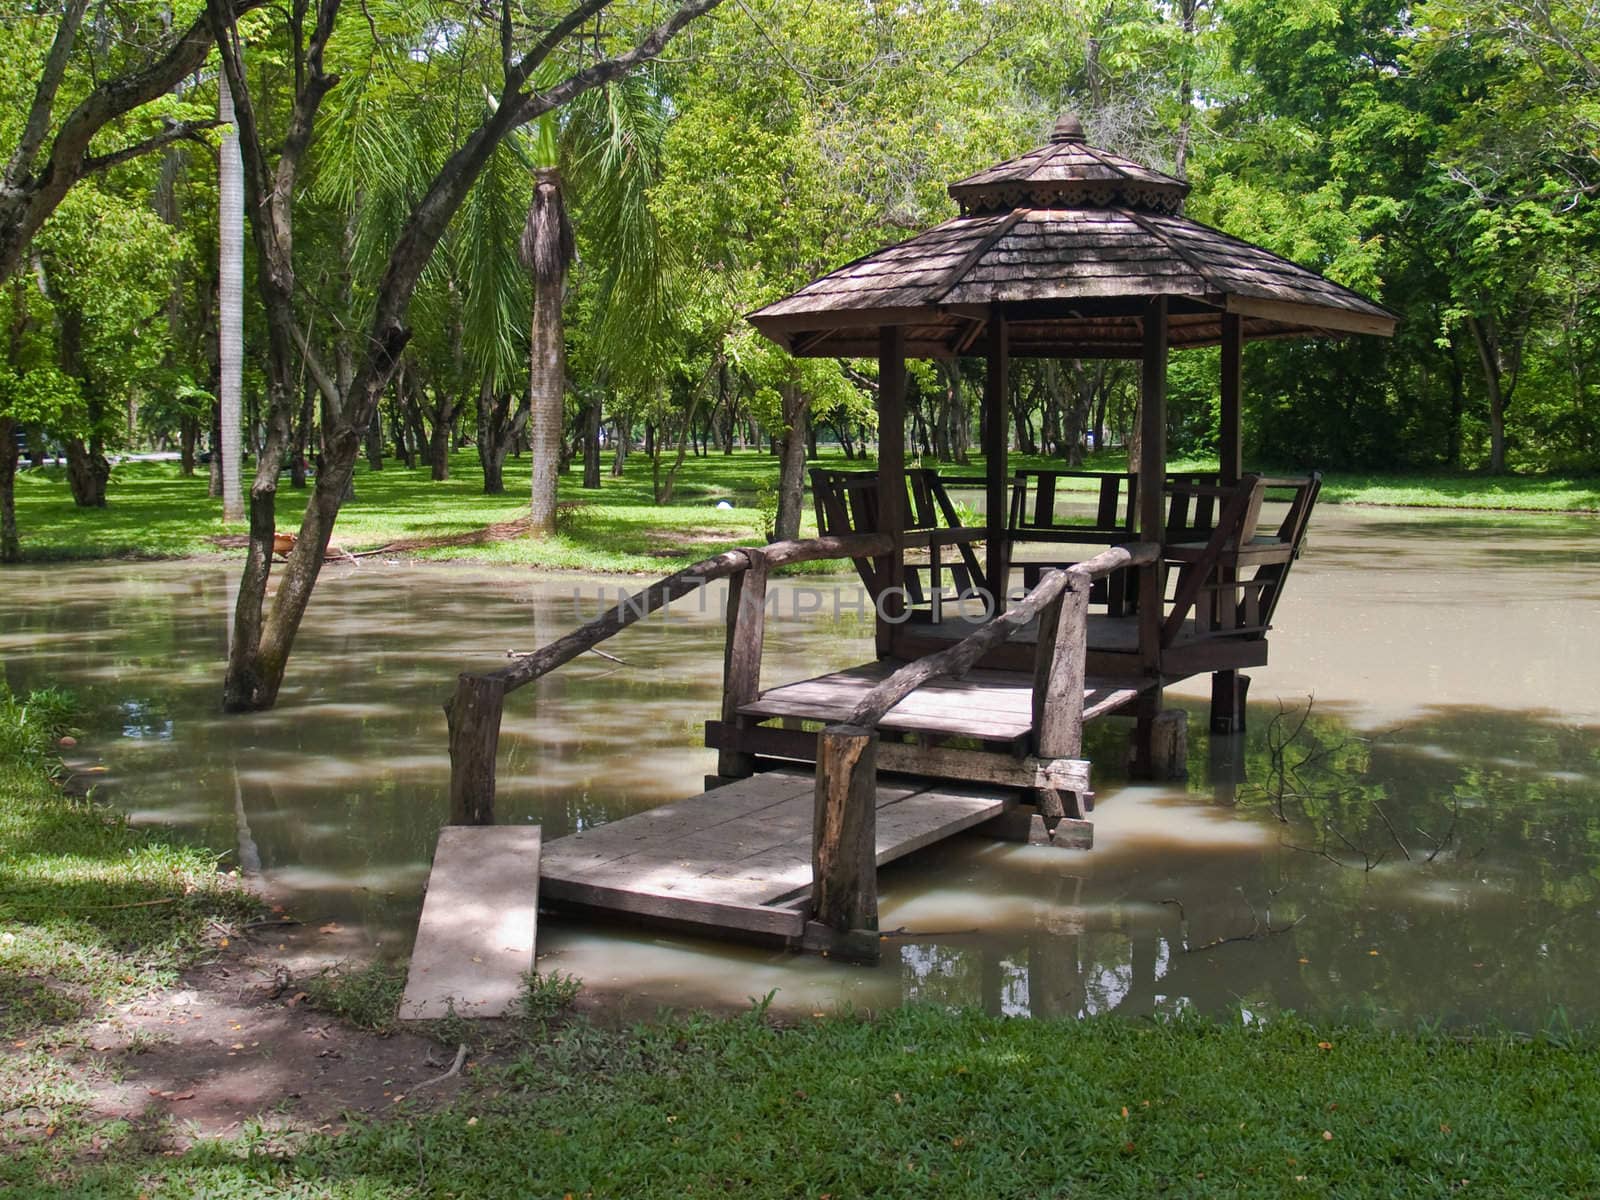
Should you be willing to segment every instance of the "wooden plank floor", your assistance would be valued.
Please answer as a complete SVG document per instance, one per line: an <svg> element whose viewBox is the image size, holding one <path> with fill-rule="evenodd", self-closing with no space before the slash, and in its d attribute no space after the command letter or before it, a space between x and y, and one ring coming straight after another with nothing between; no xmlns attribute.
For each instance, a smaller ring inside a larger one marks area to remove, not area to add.
<svg viewBox="0 0 1600 1200"><path fill-rule="evenodd" d="M798 939L804 928L803 902L810 893L814 781L810 771L787 769L765 772L692 797L544 844L541 871L542 895L551 900L733 931ZM903 783L884 781L878 787L876 858L879 866L1001 814L1015 802L1015 793L966 785L917 780Z"/></svg>
<svg viewBox="0 0 1600 1200"><path fill-rule="evenodd" d="M1032 725L1032 676L1021 672L974 670L962 679L938 679L922 686L891 710L881 723L882 729L937 734L1003 741L1028 735ZM844 721L854 706L870 689L902 665L887 659L767 690L754 702L740 707L740 715L759 717L796 717L832 722ZM1084 715L1085 721L1119 708L1139 693L1125 681L1090 680L1086 680Z"/></svg>

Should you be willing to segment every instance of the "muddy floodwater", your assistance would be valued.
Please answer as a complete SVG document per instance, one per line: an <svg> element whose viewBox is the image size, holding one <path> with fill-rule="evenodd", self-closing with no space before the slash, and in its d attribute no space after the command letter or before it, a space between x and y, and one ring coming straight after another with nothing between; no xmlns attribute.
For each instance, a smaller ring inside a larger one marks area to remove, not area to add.
<svg viewBox="0 0 1600 1200"><path fill-rule="evenodd" d="M1322 507L1278 615L1270 666L1253 672L1249 732L1241 744L1208 744L1204 678L1174 690L1192 716L1188 784L1130 785L1122 768L1127 728L1116 720L1091 726L1098 844L1087 854L959 838L886 869L881 880L885 959L875 970L550 914L540 920L540 967L571 972L629 1016L694 1005L739 1006L773 991L776 1009L800 1013L846 1004L862 1011L918 999L1014 1014L1237 1010L1537 1026L1600 1017L1600 522L1588 518L1502 519ZM219 849L311 923L336 923L359 951L408 952L430 852L447 803L444 701L459 670L503 663L507 650L533 648L587 618L633 581L370 560L326 569L275 712L227 718L216 711L235 565L212 562L54 566L0 572L0 654L11 687L69 686L86 706L78 758L118 808ZM542 823L546 840L698 792L714 761L700 729L718 705L723 631L715 595L702 610L692 598L606 644L619 663L590 654L510 698L501 745L500 819ZM786 586L768 633L764 681L769 685L870 659L871 637L850 576Z"/></svg>

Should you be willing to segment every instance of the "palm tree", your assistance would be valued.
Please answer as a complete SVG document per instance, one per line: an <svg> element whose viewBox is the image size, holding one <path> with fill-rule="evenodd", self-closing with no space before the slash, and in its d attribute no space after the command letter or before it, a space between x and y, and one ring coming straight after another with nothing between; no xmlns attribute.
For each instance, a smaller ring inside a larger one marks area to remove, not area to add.
<svg viewBox="0 0 1600 1200"><path fill-rule="evenodd" d="M567 189L570 185L590 243L601 261L590 334L595 344L597 377L625 384L640 374L643 344L663 321L665 282L674 261L671 245L661 234L648 204L648 190L662 175L667 118L661 95L649 78L637 74L585 95L564 111L560 129L549 119L530 128L513 144L533 172L534 189L523 233L521 255L532 276L533 298L529 355L530 442L533 461L530 516L533 536L554 533L566 384L564 300L576 244L567 209ZM592 412L586 416L592 436L598 436L598 421ZM570 181L564 178L560 163L570 163ZM597 394L588 403L597 407L603 400Z"/></svg>
<svg viewBox="0 0 1600 1200"><path fill-rule="evenodd" d="M243 521L241 433L242 332L243 316L243 167L232 97L225 72L219 72L218 116L223 128L219 164L219 325L218 335L223 487L223 520L230 522Z"/></svg>
<svg viewBox="0 0 1600 1200"><path fill-rule="evenodd" d="M531 271L534 290L530 330L529 379L530 418L529 430L532 465L530 531L536 537L555 533L556 501L565 392L565 332L562 312L568 273L575 256L574 234L567 214L558 167L542 167L535 170L535 184L520 247L523 262Z"/></svg>

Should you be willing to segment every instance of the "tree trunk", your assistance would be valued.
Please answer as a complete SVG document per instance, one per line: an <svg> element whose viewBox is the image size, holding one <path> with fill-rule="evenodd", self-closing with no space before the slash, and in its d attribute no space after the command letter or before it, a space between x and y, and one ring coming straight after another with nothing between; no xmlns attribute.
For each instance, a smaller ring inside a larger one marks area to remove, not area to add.
<svg viewBox="0 0 1600 1200"><path fill-rule="evenodd" d="M631 439L631 421L626 414L621 414L614 418L615 448L610 473L613 478L621 478L624 474L625 465Z"/></svg>
<svg viewBox="0 0 1600 1200"><path fill-rule="evenodd" d="M196 459L195 452L198 435L198 418L190 415L180 416L180 467L182 476L187 478L194 476Z"/></svg>
<svg viewBox="0 0 1600 1200"><path fill-rule="evenodd" d="M1482 368L1489 408L1490 458L1489 471L1494 474L1504 473L1506 466L1506 410L1510 396L1504 385L1504 373L1497 329L1493 318L1467 317L1467 323L1473 337Z"/></svg>
<svg viewBox="0 0 1600 1200"><path fill-rule="evenodd" d="M219 75L219 120L223 123L219 164L219 346L222 458L223 521L240 522L245 516L242 496L241 413L243 310L243 168L233 101L225 72Z"/></svg>
<svg viewBox="0 0 1600 1200"><path fill-rule="evenodd" d="M91 438L87 446L81 437L72 437L65 440L68 480L75 503L80 507L106 508L106 487L110 471L110 465L104 454L100 440L97 436Z"/></svg>
<svg viewBox="0 0 1600 1200"><path fill-rule="evenodd" d="M221 498L223 490L223 470L221 444L221 413L220 402L214 401L212 405L211 425L209 433L208 488L208 495L212 500Z"/></svg>
<svg viewBox="0 0 1600 1200"><path fill-rule="evenodd" d="M806 436L809 413L809 397L792 384L781 387L786 432L783 438L777 513L775 521L774 540L779 541L798 538L803 501Z"/></svg>
<svg viewBox="0 0 1600 1200"><path fill-rule="evenodd" d="M382 275L373 290L373 311L360 344L361 360L335 429L324 433L324 462L270 608L265 611L273 536L272 507L294 376L292 351L301 325L296 319L291 207L298 182L298 164L309 145L320 100L338 79L323 71L323 50L337 5L326 6L306 52L282 153L269 179L262 135L231 40L219 37L220 55L237 100L242 138L249 151L252 225L261 257L257 275L268 319L269 437L252 490L250 546L239 589L223 706L230 711L267 709L275 704L296 634L305 615L366 428L397 369L412 333L405 323L417 285L441 238L497 146L518 126L561 103L547 93L515 94L462 139L402 222ZM635 62L655 55L671 36L710 2L683 6L626 55L591 65L572 88L577 92L621 76ZM215 0L207 8L215 32L227 33L228 7Z"/></svg>
<svg viewBox="0 0 1600 1200"><path fill-rule="evenodd" d="M294 432L290 454L291 486L296 489L304 489L307 485L307 471L308 465L306 455L316 411L316 389L308 384L305 390Z"/></svg>
<svg viewBox="0 0 1600 1200"><path fill-rule="evenodd" d="M512 394L508 391L495 395L492 379L486 377L481 385L478 401L477 450L483 473L483 490L485 494L504 494L503 464L513 445L526 426L529 412L525 398L512 413Z"/></svg>
<svg viewBox="0 0 1600 1200"><path fill-rule="evenodd" d="M533 536L548 536L555 532L565 392L564 330L562 316L567 273L574 256L573 234L566 215L560 173L552 167L535 171L535 188L522 240L523 261L534 273L534 293L530 334L529 425L532 461L530 529Z"/></svg>
<svg viewBox="0 0 1600 1200"><path fill-rule="evenodd" d="M384 464L381 405L374 411L372 420L367 429L365 440L366 455L369 471L382 471Z"/></svg>
<svg viewBox="0 0 1600 1200"><path fill-rule="evenodd" d="M454 396L443 390L432 406L432 419L428 448L431 481L445 481L449 479L451 436L456 407Z"/></svg>
<svg viewBox="0 0 1600 1200"><path fill-rule="evenodd" d="M600 435L602 424L602 401L597 394L585 409L584 452L584 461L582 487L588 491L601 488L601 456Z"/></svg>
<svg viewBox="0 0 1600 1200"><path fill-rule="evenodd" d="M21 561L20 542L15 514L14 485L19 456L16 436L17 426L11 417L0 417L0 562L9 563Z"/></svg>

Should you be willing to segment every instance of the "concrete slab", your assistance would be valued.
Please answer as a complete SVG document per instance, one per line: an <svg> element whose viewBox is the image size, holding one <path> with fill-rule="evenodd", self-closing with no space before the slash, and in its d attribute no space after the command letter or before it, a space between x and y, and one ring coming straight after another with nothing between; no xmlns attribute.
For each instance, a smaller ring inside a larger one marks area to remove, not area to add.
<svg viewBox="0 0 1600 1200"><path fill-rule="evenodd" d="M538 826L445 826L440 832L399 1015L402 1020L438 1019L453 1012L467 1018L498 1017L513 1011L523 992L523 976L533 969L540 870L541 832Z"/></svg>

